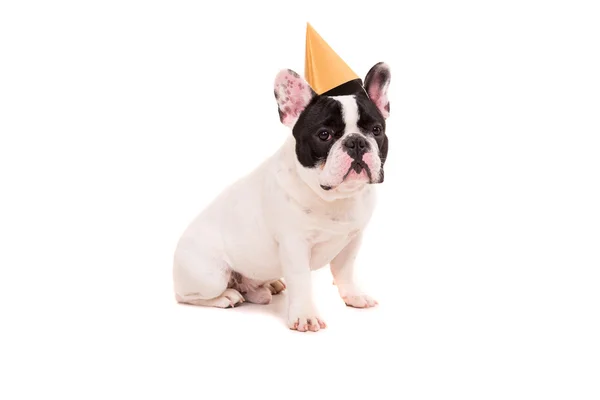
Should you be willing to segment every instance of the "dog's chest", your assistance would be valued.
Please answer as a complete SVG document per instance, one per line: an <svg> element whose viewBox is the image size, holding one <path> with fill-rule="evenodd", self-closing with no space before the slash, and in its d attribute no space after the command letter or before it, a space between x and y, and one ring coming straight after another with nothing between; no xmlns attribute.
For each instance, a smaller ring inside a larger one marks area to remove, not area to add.
<svg viewBox="0 0 600 400"><path fill-rule="evenodd" d="M366 225L370 213L358 207L342 210L330 210L318 214L308 213L306 220L306 228L305 233L307 242L311 245L311 269L318 269L328 264Z"/></svg>

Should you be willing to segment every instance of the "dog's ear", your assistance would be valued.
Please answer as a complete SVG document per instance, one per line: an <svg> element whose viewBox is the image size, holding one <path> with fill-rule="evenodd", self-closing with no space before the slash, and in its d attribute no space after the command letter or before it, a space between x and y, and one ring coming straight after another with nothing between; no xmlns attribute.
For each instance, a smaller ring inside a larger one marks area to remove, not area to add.
<svg viewBox="0 0 600 400"><path fill-rule="evenodd" d="M375 104L386 120L388 118L390 110L389 99L388 101L387 93L391 78L390 70L387 64L381 62L374 65L369 71L365 79L365 88L369 97Z"/></svg>
<svg viewBox="0 0 600 400"><path fill-rule="evenodd" d="M280 119L283 124L291 128L295 125L300 115L316 94L305 80L297 73L289 69L283 69L276 75L274 86L274 92L278 106Z"/></svg>

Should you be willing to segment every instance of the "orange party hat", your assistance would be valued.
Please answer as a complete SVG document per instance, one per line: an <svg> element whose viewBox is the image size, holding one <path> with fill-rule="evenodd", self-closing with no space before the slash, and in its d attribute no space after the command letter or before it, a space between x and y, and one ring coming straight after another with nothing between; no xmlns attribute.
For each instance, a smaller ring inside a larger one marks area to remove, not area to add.
<svg viewBox="0 0 600 400"><path fill-rule="evenodd" d="M308 22L307 26L306 37L305 78L309 84L318 95L324 94L333 96L335 95L352 94L359 90L364 90L362 86L362 82L358 76L327 43L316 31Z"/></svg>

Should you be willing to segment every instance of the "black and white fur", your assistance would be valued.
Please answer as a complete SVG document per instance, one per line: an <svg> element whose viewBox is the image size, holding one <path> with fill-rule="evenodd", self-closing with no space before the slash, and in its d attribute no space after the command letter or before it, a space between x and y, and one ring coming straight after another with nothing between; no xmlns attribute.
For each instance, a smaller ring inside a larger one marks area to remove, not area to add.
<svg viewBox="0 0 600 400"><path fill-rule="evenodd" d="M175 252L173 269L174 287L177 301L200 306L231 307L246 300L255 303L269 303L272 296L287 287L289 301L288 326L299 331L315 331L327 327L313 300L310 272L329 265L340 295L348 306L369 307L376 305L376 301L361 290L354 278L354 261L359 250L363 233L375 207L375 184L383 182L383 170L388 150L385 122L389 113L387 90L391 79L388 66L379 62L366 75L364 90L350 95L334 96L316 95L304 79L291 70L282 70L275 79L275 92L281 121L292 130L280 149L248 175L236 182L217 197L187 228L180 239Z"/></svg>

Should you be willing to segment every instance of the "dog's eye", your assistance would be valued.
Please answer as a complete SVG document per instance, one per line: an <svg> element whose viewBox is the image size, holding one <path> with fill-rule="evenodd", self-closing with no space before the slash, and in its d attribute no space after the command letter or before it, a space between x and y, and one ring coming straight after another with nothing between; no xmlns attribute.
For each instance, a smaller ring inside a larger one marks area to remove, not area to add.
<svg viewBox="0 0 600 400"><path fill-rule="evenodd" d="M382 127L378 125L374 127L373 127L372 131L375 136L377 136L381 134L382 132Z"/></svg>
<svg viewBox="0 0 600 400"><path fill-rule="evenodd" d="M327 130L320 130L318 133L319 140L320 139L324 141L328 141L331 137L331 135L329 131Z"/></svg>

